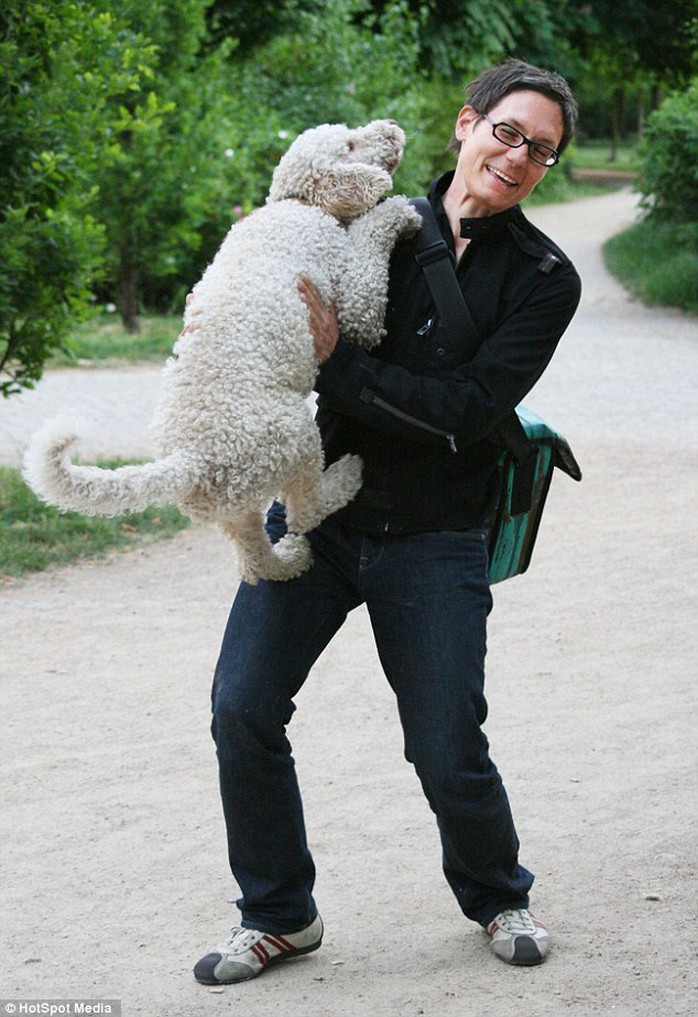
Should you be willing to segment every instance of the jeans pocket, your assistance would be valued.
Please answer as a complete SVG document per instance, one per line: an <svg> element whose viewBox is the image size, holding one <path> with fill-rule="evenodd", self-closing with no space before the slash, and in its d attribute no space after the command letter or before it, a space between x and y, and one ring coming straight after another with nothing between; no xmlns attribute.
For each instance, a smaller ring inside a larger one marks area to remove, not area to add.
<svg viewBox="0 0 698 1017"><path fill-rule="evenodd" d="M474 527L468 530L458 530L440 531L447 534L455 540L470 541L478 543L487 543L489 536L489 528L484 526Z"/></svg>

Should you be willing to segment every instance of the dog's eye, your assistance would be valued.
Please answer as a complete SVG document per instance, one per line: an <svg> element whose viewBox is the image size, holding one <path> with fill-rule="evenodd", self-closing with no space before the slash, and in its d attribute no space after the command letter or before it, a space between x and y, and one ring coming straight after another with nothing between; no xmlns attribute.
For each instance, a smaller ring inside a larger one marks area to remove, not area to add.
<svg viewBox="0 0 698 1017"><path fill-rule="evenodd" d="M347 147L349 151L353 151L355 148L355 144L352 140L347 143Z"/></svg>

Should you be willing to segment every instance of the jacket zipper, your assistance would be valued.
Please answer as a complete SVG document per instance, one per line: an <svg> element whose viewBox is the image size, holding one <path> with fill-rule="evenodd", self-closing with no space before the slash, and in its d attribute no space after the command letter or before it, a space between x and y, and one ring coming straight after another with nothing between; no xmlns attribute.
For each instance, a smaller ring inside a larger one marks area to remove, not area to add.
<svg viewBox="0 0 698 1017"><path fill-rule="evenodd" d="M361 391L360 398L362 402L373 405L406 423L446 439L452 452L457 453L455 436L451 433L435 427L394 407L370 390L365 388Z"/></svg>

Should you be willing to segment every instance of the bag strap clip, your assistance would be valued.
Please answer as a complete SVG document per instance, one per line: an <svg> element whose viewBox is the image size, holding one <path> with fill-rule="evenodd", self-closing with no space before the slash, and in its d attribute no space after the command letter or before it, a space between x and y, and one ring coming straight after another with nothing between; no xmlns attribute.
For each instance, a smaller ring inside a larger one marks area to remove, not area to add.
<svg viewBox="0 0 698 1017"><path fill-rule="evenodd" d="M423 249L418 251L415 256L416 262L422 267L430 265L437 261L442 260L450 256L447 243L442 239L430 244Z"/></svg>

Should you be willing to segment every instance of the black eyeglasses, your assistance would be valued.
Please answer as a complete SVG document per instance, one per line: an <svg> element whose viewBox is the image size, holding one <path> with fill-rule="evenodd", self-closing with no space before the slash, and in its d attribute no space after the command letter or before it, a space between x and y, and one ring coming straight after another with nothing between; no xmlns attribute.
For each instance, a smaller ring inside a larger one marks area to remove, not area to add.
<svg viewBox="0 0 698 1017"><path fill-rule="evenodd" d="M518 148L525 144L528 146L528 152L530 159L539 165L550 167L555 165L559 160L559 154L557 150L548 146L530 140L523 133L506 122L495 123L486 113L481 115L492 127L492 133L495 138L509 147Z"/></svg>

